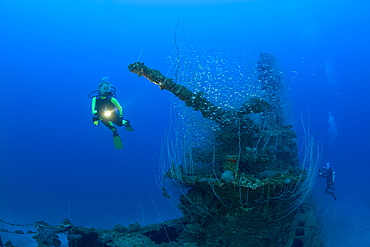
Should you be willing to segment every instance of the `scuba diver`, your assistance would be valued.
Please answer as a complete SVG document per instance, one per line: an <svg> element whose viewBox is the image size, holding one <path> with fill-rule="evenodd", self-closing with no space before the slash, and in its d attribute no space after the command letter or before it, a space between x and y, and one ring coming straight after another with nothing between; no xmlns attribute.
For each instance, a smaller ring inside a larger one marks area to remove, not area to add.
<svg viewBox="0 0 370 247"><path fill-rule="evenodd" d="M330 194L333 196L334 200L338 200L337 199L334 193L335 188L333 187L335 180L335 173L334 169L330 167L330 163L328 162L324 168L318 170L320 176L324 178L326 178L326 185L325 192L326 194Z"/></svg>
<svg viewBox="0 0 370 247"><path fill-rule="evenodd" d="M125 126L126 131L134 131L130 124L129 120L123 120L123 110L120 104L116 98L116 89L108 82L109 77L103 77L99 85L98 90L94 91L89 94L89 98L92 98L92 106L93 122L96 127L100 121L113 132L113 139L115 148L119 149L123 148L122 141L118 134L116 126L120 127Z"/></svg>

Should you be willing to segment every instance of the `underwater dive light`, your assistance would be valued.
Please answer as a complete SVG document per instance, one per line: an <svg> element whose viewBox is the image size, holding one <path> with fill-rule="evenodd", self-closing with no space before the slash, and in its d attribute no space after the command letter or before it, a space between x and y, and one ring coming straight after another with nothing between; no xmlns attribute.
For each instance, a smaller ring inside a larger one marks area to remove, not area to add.
<svg viewBox="0 0 370 247"><path fill-rule="evenodd" d="M110 117L112 113L112 111L106 110L104 112L104 116L106 117Z"/></svg>

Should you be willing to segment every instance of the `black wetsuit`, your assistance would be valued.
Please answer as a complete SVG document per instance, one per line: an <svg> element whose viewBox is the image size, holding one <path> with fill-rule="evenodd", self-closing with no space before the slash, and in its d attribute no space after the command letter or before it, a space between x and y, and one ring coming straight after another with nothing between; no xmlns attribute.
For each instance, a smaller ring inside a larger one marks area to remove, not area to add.
<svg viewBox="0 0 370 247"><path fill-rule="evenodd" d="M100 96L96 97L96 103L97 115L103 124L109 128L110 129L114 128L114 126L112 126L107 122L111 121L114 124L118 126L122 126L122 117L119 116L118 110L116 106L111 102L112 96L109 96L105 98L101 98ZM108 118L104 115L105 111L111 111L111 114Z"/></svg>
<svg viewBox="0 0 370 247"><path fill-rule="evenodd" d="M326 194L330 194L333 196L334 200L338 200L337 199L334 192L335 190L336 189L332 186L334 185L335 173L334 169L333 169L330 167L329 169L325 168L319 170L319 175L322 177L326 178L326 185L325 192Z"/></svg>

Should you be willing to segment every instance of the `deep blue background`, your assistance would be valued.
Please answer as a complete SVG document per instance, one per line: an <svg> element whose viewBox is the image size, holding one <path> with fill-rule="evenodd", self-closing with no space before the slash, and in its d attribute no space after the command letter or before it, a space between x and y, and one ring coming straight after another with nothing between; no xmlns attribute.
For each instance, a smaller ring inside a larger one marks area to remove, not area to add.
<svg viewBox="0 0 370 247"><path fill-rule="evenodd" d="M171 66L169 56L173 55L175 27L180 22L182 36L190 43L198 42L250 53L256 60L260 51L275 54L285 74L285 80L291 91L292 120L299 126L301 113L315 138L323 141L323 164L330 161L337 172L337 202L323 203L334 211L329 221L338 223L330 225L328 243L348 241L362 241L366 229L358 219L369 219L370 196L369 191L369 133L370 51L370 4L367 0L341 1L286 1L241 1L201 0L197 1L173 0L143 1L31 0L0 1L0 81L1 85L0 104L1 115L0 130L0 219L17 223L25 223L43 219L55 225L67 217L69 208L71 220L78 224L99 227L111 227L117 224L129 224L137 221L142 224L156 222L176 216L174 207L162 196L156 182L159 171L160 146L170 118L170 94L129 72L127 66L139 58L149 66L167 73ZM114 150L109 131L102 126L94 127L91 121L90 99L86 95L96 89L101 78L107 75L117 90L117 96L125 110L125 117L131 120L135 133L120 131L125 146L123 150ZM328 112L333 112L338 130L336 141L329 145ZM343 239L338 239L344 224L352 221L356 224ZM347 212L364 212L367 218L359 215L340 220ZM319 179L318 190L323 188Z"/></svg>

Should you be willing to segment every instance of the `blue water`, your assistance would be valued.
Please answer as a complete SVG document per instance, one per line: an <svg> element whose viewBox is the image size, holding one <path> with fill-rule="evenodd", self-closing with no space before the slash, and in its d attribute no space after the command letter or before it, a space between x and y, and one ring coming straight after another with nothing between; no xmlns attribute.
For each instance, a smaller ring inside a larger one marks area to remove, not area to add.
<svg viewBox="0 0 370 247"><path fill-rule="evenodd" d="M77 225L111 228L117 224L125 225L136 222L147 224L179 216L178 210L162 195L157 185L162 139L170 123L171 94L129 72L127 66L139 59L151 68L160 69L164 75L171 71L171 57L174 53L174 39L176 26L185 44L200 43L234 52L236 57L245 52L257 61L260 52L273 53L277 58L291 93L292 122L299 125L301 114L315 138L323 142L322 163L331 162L336 172L336 193L339 200L334 202L329 195L323 195L324 181L318 180L317 191L321 223L325 228L324 241L328 246L368 246L370 231L366 224L370 217L369 173L370 119L369 107L370 49L370 3L365 0L310 1L264 0L239 1L205 0L191 1L141 0L54 0L14 0L0 2L0 49L1 83L0 106L1 111L0 134L0 219L19 224L43 220L56 225L68 217ZM92 126L89 93L97 89L100 79L109 75L111 83L117 88L117 97L125 110L125 118L130 119L134 132L120 131L125 148L121 150L114 150L110 131L103 126ZM334 120L337 133L329 132L329 112L332 112L331 128ZM12 239L12 235L7 236L3 240Z"/></svg>

